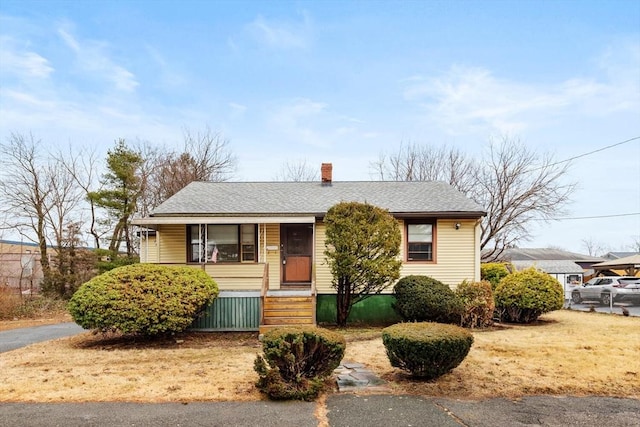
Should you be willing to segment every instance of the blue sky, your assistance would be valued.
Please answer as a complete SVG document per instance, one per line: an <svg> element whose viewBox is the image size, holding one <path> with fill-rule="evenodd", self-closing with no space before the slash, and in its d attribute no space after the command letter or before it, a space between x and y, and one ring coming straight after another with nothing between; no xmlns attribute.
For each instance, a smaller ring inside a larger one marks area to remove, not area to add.
<svg viewBox="0 0 640 427"><path fill-rule="evenodd" d="M285 161L332 162L335 180L371 180L371 163L383 152L395 152L402 142L453 146L476 156L486 149L488 139L508 135L561 160L640 136L640 1L298 1L294 2L248 1L0 1L0 138L5 139L12 132L31 132L48 145L92 146L106 152L117 137L180 148L184 127L196 131L208 127L223 134L239 161L236 180L272 180ZM579 189L566 205L567 217L606 216L640 212L640 139L572 161L569 179L579 181ZM583 253L582 240L587 238L615 251L640 239L640 214L622 217L570 220L532 225L533 238L526 247L556 246Z"/></svg>

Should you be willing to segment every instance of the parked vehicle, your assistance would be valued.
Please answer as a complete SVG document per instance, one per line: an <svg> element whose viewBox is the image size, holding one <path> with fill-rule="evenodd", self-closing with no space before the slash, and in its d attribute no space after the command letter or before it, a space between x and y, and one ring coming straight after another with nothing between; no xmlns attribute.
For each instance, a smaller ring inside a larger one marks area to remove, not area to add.
<svg viewBox="0 0 640 427"><path fill-rule="evenodd" d="M626 300L640 300L640 278L631 276L624 276L616 277L609 276L605 277L597 277L590 280L572 291L572 302L577 304L585 300L597 300L608 306L611 302L611 297L616 302Z"/></svg>

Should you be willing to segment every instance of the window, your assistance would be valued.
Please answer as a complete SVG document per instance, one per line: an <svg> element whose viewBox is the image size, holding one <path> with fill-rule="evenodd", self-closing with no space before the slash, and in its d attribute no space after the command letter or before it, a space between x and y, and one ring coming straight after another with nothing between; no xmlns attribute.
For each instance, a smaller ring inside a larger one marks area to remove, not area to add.
<svg viewBox="0 0 640 427"><path fill-rule="evenodd" d="M256 225L252 224L233 225L221 224L211 224L207 225L187 225L188 246L188 262L196 262L200 263L207 262L215 263L220 262L256 262L257 258L256 231Z"/></svg>
<svg viewBox="0 0 640 427"><path fill-rule="evenodd" d="M408 223L406 227L407 243L407 261L433 261L434 259L433 241L434 229L434 223L422 222L420 223Z"/></svg>

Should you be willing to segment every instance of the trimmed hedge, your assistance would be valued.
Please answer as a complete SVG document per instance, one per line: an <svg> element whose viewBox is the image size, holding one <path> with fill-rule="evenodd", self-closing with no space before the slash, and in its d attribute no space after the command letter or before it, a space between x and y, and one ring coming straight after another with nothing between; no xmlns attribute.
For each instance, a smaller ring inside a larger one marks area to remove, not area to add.
<svg viewBox="0 0 640 427"><path fill-rule="evenodd" d="M542 314L562 308L564 303L564 293L562 285L549 274L538 271L533 267L519 272L513 273L502 279L495 291L494 296L497 310L502 321L521 323L529 323L535 320Z"/></svg>
<svg viewBox="0 0 640 427"><path fill-rule="evenodd" d="M188 267L173 267L149 264L134 264L114 269L92 279L81 286L72 297L67 307L76 323L86 329L94 329L104 332L118 332L124 334L136 334L151 336L180 332L189 327L200 312L216 299L218 292L217 285L210 276L201 270Z"/></svg>
<svg viewBox="0 0 640 427"><path fill-rule="evenodd" d="M433 321L443 323L458 323L462 312L462 303L454 292L449 286L431 277L418 275L410 275L400 279L394 287L394 293L396 300L394 307L397 313L406 321Z"/></svg>
<svg viewBox="0 0 640 427"><path fill-rule="evenodd" d="M415 377L429 380L434 379L449 372L459 365L468 354L473 343L473 337L470 332L458 326L426 322L420 323L400 323L384 329L382 333L383 342L391 365L409 372Z"/></svg>
<svg viewBox="0 0 640 427"><path fill-rule="evenodd" d="M470 282L464 281L457 287L456 292L462 303L463 308L460 320L461 326L469 328L480 328L490 326L493 322L493 318L495 306L491 283L487 281L475 282Z"/></svg>
<svg viewBox="0 0 640 427"><path fill-rule="evenodd" d="M274 400L314 400L324 387L325 381L339 365L344 355L346 344L344 337L338 333L326 329L310 326L277 327L267 332L262 338L263 354L257 356L254 365L254 369L260 376L256 386Z"/></svg>

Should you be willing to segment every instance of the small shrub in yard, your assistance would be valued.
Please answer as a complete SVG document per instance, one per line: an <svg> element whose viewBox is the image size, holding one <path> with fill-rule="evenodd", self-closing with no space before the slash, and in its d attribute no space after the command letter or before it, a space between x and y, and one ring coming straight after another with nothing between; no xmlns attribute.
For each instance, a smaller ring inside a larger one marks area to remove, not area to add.
<svg viewBox="0 0 640 427"><path fill-rule="evenodd" d="M264 356L258 355L255 361L254 370L260 375L256 386L273 400L312 400L317 397L324 387L325 381L339 365L344 355L346 344L344 337L338 333L326 329L309 326L275 328L264 335L262 341Z"/></svg>
<svg viewBox="0 0 640 427"><path fill-rule="evenodd" d="M114 331L124 334L136 334L151 336L180 332L187 328L201 311L217 297L218 293L217 285L210 276L201 270L188 267L173 267L148 264L134 264L111 270L90 280L81 286L71 298L68 308L75 322L86 329L94 329L104 332Z"/></svg>
<svg viewBox="0 0 640 427"><path fill-rule="evenodd" d="M412 275L401 278L394 287L394 293L396 300L394 307L395 311L406 321L433 321L443 323L458 323L462 309L461 301L450 287L439 281L428 276Z"/></svg>
<svg viewBox="0 0 640 427"><path fill-rule="evenodd" d="M481 266L481 279L489 281L491 284L492 290L494 290L502 279L511 273L509 271L504 263L482 263Z"/></svg>
<svg viewBox="0 0 640 427"><path fill-rule="evenodd" d="M548 274L531 268L525 270L511 274L503 279L495 290L494 295L497 311L503 321L519 323L529 323L535 320L542 314L563 308L564 294L562 286L558 281Z"/></svg>
<svg viewBox="0 0 640 427"><path fill-rule="evenodd" d="M473 343L473 337L470 332L458 326L426 322L419 323L400 323L384 329L382 333L383 342L391 365L406 371L419 378L426 379L434 379L447 373L459 365L468 354Z"/></svg>
<svg viewBox="0 0 640 427"><path fill-rule="evenodd" d="M471 328L480 328L490 326L493 322L493 315L495 307L494 298L490 282L486 281L476 282L470 282L464 281L457 287L456 292L462 303L463 308L460 322L461 326Z"/></svg>

